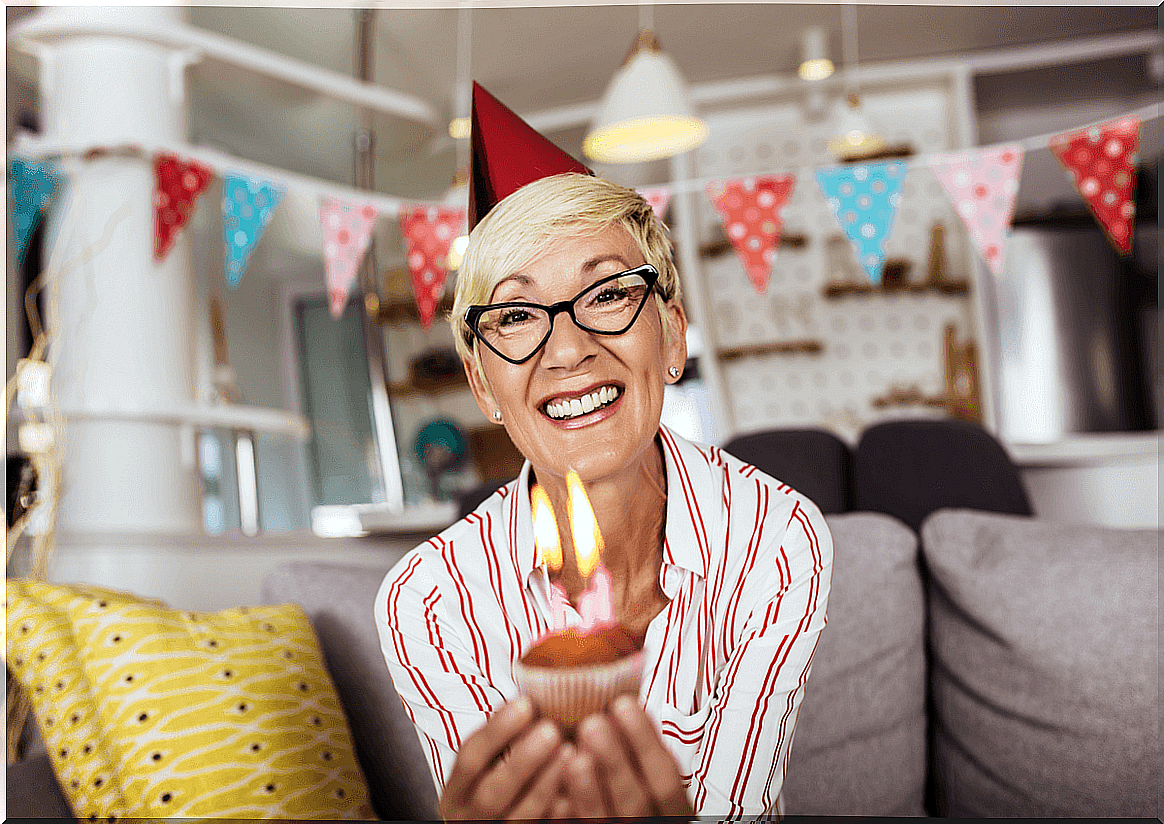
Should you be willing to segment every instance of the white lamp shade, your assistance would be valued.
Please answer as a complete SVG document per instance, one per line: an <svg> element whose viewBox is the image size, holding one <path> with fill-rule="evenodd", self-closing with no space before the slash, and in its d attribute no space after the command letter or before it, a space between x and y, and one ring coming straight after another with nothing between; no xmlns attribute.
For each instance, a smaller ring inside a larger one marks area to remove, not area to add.
<svg viewBox="0 0 1164 824"><path fill-rule="evenodd" d="M880 136L866 116L858 103L851 102L844 107L836 132L836 137L828 143L828 151L835 156L848 159L858 159L884 150L887 145L885 140Z"/></svg>
<svg viewBox="0 0 1164 824"><path fill-rule="evenodd" d="M672 60L658 48L649 45L639 47L627 63L622 66L611 81L590 131L583 142L583 151L588 158L599 162L628 163L662 159L693 149L706 141L708 130L706 123L696 115L689 101L686 85Z"/></svg>

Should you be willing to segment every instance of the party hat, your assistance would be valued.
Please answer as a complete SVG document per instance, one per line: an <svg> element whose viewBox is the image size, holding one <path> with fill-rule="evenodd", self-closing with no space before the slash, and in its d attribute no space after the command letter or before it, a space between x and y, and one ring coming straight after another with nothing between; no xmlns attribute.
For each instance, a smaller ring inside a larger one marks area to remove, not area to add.
<svg viewBox="0 0 1164 824"><path fill-rule="evenodd" d="M469 197L469 229L473 229L495 204L527 184L544 177L570 172L593 174L590 169L563 151L535 130L474 81L473 88L471 134L471 179Z"/></svg>

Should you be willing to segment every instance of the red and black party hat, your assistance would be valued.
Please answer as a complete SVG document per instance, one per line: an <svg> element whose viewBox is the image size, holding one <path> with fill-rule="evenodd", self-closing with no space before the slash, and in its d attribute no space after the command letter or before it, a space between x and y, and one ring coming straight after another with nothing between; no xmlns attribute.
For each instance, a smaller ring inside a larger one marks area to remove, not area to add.
<svg viewBox="0 0 1164 824"><path fill-rule="evenodd" d="M591 170L545 138L474 81L472 99L471 144L471 177L469 197L469 229L473 229L495 204L530 182L553 175L571 172L593 174Z"/></svg>

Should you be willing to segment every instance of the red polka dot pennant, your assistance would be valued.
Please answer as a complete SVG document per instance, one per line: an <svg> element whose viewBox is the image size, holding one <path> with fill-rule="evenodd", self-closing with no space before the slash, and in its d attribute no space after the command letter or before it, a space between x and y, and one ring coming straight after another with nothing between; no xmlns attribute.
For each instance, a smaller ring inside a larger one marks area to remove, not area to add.
<svg viewBox="0 0 1164 824"><path fill-rule="evenodd" d="M367 250L379 212L373 205L366 203L353 203L334 198L323 198L320 202L320 215L323 232L325 269L330 315L338 319L343 313L360 264Z"/></svg>
<svg viewBox="0 0 1164 824"><path fill-rule="evenodd" d="M410 273L422 327L427 330L431 325L443 293L448 270L448 257L451 246L465 224L466 212L459 209L421 206L401 209L399 217L405 241L406 263Z"/></svg>
<svg viewBox="0 0 1164 824"><path fill-rule="evenodd" d="M713 181L707 185L708 195L720 213L726 233L734 246L756 291L765 294L782 225L782 210L792 192L796 177L790 174L751 177L732 181Z"/></svg>
<svg viewBox="0 0 1164 824"><path fill-rule="evenodd" d="M670 187L664 186L638 189L638 193L648 202L652 209L657 220L661 222L664 220L672 195L672 191Z"/></svg>
<svg viewBox="0 0 1164 824"><path fill-rule="evenodd" d="M929 161L930 168L950 198L983 259L996 275L1002 275L1007 245L1007 233L1013 215L1024 151L1019 143L978 150L941 155Z"/></svg>
<svg viewBox="0 0 1164 824"><path fill-rule="evenodd" d="M214 171L194 161L182 159L173 154L163 153L155 156L154 162L155 178L154 204L155 208L155 231L154 260L161 261L172 247L178 235L190 218L196 201L214 177Z"/></svg>
<svg viewBox="0 0 1164 824"><path fill-rule="evenodd" d="M1050 140L1049 147L1062 164L1112 243L1123 256L1131 251L1135 209L1134 201L1135 169L1141 124L1139 116L1129 115L1088 128L1059 134Z"/></svg>

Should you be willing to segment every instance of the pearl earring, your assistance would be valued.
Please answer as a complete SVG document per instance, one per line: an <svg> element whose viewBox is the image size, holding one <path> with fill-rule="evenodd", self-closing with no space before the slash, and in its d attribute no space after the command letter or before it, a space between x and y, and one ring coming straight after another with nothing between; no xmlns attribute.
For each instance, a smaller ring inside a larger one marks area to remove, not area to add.
<svg viewBox="0 0 1164 824"><path fill-rule="evenodd" d="M672 378L678 378L680 374L680 370L677 366L672 366L667 370Z"/></svg>
<svg viewBox="0 0 1164 824"><path fill-rule="evenodd" d="M502 412L498 409L494 409L492 416L495 422L501 422L502 418Z"/></svg>

